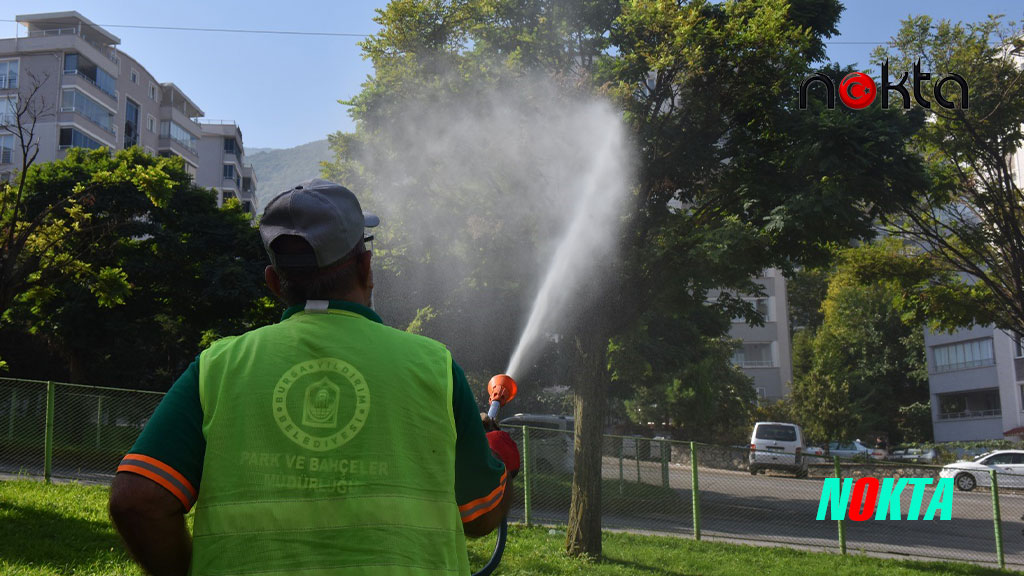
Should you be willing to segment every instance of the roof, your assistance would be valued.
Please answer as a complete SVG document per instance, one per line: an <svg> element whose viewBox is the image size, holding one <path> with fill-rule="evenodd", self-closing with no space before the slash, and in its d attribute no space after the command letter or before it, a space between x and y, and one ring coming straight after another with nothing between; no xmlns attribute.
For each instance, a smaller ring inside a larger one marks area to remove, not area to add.
<svg viewBox="0 0 1024 576"><path fill-rule="evenodd" d="M54 24L58 25L69 24L84 24L111 44L116 45L121 43L120 38L108 32L76 11L63 11L61 12L39 13L35 14L19 15L16 16L16 22L26 24Z"/></svg>

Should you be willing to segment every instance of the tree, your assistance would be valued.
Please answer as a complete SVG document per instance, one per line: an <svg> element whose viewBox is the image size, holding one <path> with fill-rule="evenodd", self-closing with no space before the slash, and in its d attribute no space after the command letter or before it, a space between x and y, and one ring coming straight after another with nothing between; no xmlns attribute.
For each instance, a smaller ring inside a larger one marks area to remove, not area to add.
<svg viewBox="0 0 1024 576"><path fill-rule="evenodd" d="M899 241L891 241L844 250L839 254L837 266L830 276L827 296L822 305L823 321L811 344L813 352L809 370L801 370L793 385L792 395L795 408L809 434L821 440L850 440L851 436L883 433L891 439L898 439L905 431L897 424L904 419L900 408L928 402L927 374L924 350L922 325L916 315L905 315L901 301L916 283L907 272L911 265L899 262L905 258ZM890 269L891 276L865 281L860 273L868 269Z"/></svg>
<svg viewBox="0 0 1024 576"><path fill-rule="evenodd" d="M970 87L962 94L947 81L942 92L955 105L951 110L932 102L928 112L931 119L910 143L910 147L921 154L927 165L930 182L927 192L914 197L890 222L902 236L926 249L934 258L948 269L968 274L982 291L979 320L1024 334L1024 196L1014 177L1009 161L1019 153L1024 135L1024 81L1021 56L1024 46L1021 28L996 16L979 23L956 23L919 16L905 20L899 32L887 45L877 48L873 59L878 63L888 61L891 70L911 70L917 62L923 71L932 71L931 78L922 82L921 92L928 96L947 73L961 74ZM953 289L962 290L962 286L956 279Z"/></svg>
<svg viewBox="0 0 1024 576"><path fill-rule="evenodd" d="M111 156L107 150L70 149L64 159L30 167L25 177L24 197L44 205L71 204L67 198L78 190L76 218L51 225L61 233L48 235L47 242L27 244L40 265L25 278L3 321L7 331L20 330L44 342L66 366L71 381L165 390L205 344L217 336L232 334L271 320L274 307L262 285L263 251L257 234L237 205L218 209L210 191L193 186L180 158L153 158L134 147ZM21 359L22 369L29 369L26 359Z"/></svg>
<svg viewBox="0 0 1024 576"><path fill-rule="evenodd" d="M598 91L621 107L639 157L635 194L622 219L626 222L621 255L603 271L606 291L597 290L584 300L596 304L565 331L574 337L577 453L567 546L569 553L599 557L600 436L610 379L621 397L655 398L692 431L703 407L728 401L744 419L752 406L752 391L729 365L729 345L722 340L733 317L762 320L742 296L758 292L750 277L771 265L786 269L820 262L831 254L830 246L873 236L875 220L923 186L920 160L902 144L923 124L923 114L830 110L815 96L808 111L796 108L798 87L815 63L824 58L824 39L835 33L841 5L833 0L706 2L645 1L632 3L535 1L453 2L405 0L380 12L381 32L364 42L364 51L374 64L375 76L351 102L357 131L330 139L338 157L327 173L375 196L405 190L390 221L397 227L385 233L384 278L415 278L404 317L411 322L419 309L431 304L438 316L418 325L432 336L454 335L453 348L494 341L474 333L461 302L482 303L515 319L515 301L530 293L531 284L508 272L534 260L543 238L542 217L519 228L510 223L508 199L519 200L531 187L530 174L473 168L473 176L442 186L441 163L428 164L420 181L388 181L387 162L423 163L434 146L461 154L463 149L435 141L413 151L404 145L417 130L436 136L446 127L430 125L429 119L482 106L490 90L516 90L521 79L537 74L561 80L555 102ZM423 301L424 290L440 265L447 275L463 274L464 282L435 301ZM551 100L526 93L516 115L542 119ZM408 233L426 220L443 223L424 241L410 242ZM480 354L498 361L502 348L493 344ZM535 147L560 136L552 129ZM835 66L824 72L838 77L846 71Z"/></svg>

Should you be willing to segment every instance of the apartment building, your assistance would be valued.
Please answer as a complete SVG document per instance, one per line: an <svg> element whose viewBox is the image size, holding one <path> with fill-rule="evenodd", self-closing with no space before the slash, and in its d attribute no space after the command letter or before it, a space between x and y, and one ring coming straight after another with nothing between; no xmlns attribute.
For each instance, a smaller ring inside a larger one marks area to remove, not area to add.
<svg viewBox="0 0 1024 576"><path fill-rule="evenodd" d="M236 197L241 204L243 209L255 218L259 211L255 192L257 182L252 166L246 163L241 130L234 121L205 120L200 122L202 135L199 144L199 153L202 160L196 179L198 185L210 188L216 192L218 206L223 205L224 201Z"/></svg>
<svg viewBox="0 0 1024 576"><path fill-rule="evenodd" d="M1024 427L1024 350L1020 336L989 326L961 330L951 334L925 333L925 342L927 354L934 438L938 442L1001 439L1005 436L1021 436L1019 428Z"/></svg>
<svg viewBox="0 0 1024 576"><path fill-rule="evenodd" d="M764 317L764 326L750 326L741 318L734 319L730 332L731 336L743 342L733 355L733 362L748 376L753 379L759 401L770 402L781 399L788 394L792 375L791 341L785 276L777 269L767 269L755 281L764 288L765 297L747 298Z"/></svg>
<svg viewBox="0 0 1024 576"><path fill-rule="evenodd" d="M936 442L981 440L1011 438L1016 439L1024 438L1024 346L1021 335L986 326L960 330L952 334L925 333L934 438ZM1024 187L1024 152L1019 151L1008 161L1017 187Z"/></svg>
<svg viewBox="0 0 1024 576"><path fill-rule="evenodd" d="M222 170L223 156L214 154L207 160L200 157L200 143L205 131L199 121L204 115L203 110L172 82L160 82L138 61L118 49L120 39L75 11L18 15L15 20L26 30L23 37L0 39L0 124L13 124L18 99L31 97L37 118L35 133L39 147L37 162L46 162L62 158L65 150L72 147L120 149L138 145L151 154L182 157L188 172L200 186L222 188L223 179L201 180L199 174L208 162L216 165L217 172ZM15 136L5 129L0 136L0 175L7 175L20 166L21 159ZM237 141L240 163L243 156L239 129ZM250 179L255 199L255 177Z"/></svg>

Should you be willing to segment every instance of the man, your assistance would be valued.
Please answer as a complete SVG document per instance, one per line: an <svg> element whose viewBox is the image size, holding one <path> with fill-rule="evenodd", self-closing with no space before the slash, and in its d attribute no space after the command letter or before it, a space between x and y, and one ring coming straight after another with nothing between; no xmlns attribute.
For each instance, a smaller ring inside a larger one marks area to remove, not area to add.
<svg viewBox="0 0 1024 576"><path fill-rule="evenodd" d="M289 306L280 323L218 341L202 352L173 386L120 466L111 488L110 513L135 560L151 574L461 574L469 574L464 535L481 536L493 530L507 511L511 495L511 477L519 468L519 454L507 433L485 432L475 402L463 372L441 343L384 326L371 307L373 278L364 230L380 222L375 215L364 215L355 196L343 186L315 179L281 194L267 206L259 229L272 263L264 272L270 290ZM196 505L192 537L185 526L184 514Z"/></svg>

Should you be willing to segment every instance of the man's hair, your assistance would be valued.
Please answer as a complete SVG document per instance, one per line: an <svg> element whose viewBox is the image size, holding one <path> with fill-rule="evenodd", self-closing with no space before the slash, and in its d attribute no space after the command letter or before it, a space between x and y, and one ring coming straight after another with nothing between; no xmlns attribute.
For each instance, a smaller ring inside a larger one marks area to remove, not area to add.
<svg viewBox="0 0 1024 576"><path fill-rule="evenodd" d="M291 267L275 266L280 282L282 298L288 306L293 306L309 300L326 300L343 296L358 285L359 277L357 258L366 251L364 242L360 241L351 251L338 261L323 268L309 267ZM278 254L313 254L312 247L300 237L283 234L272 242L272 249Z"/></svg>

